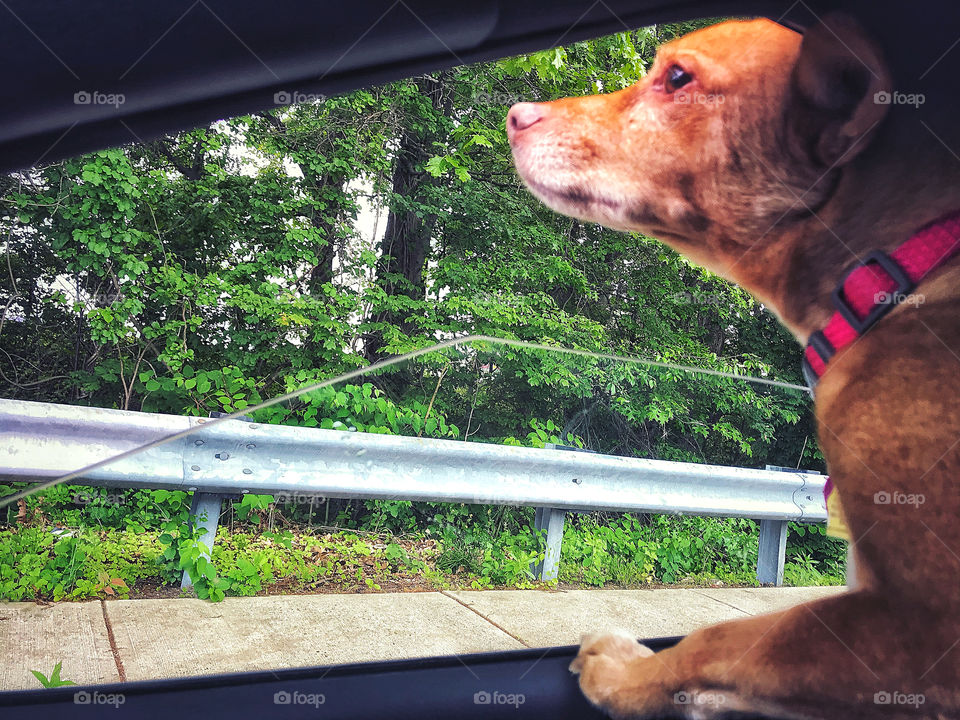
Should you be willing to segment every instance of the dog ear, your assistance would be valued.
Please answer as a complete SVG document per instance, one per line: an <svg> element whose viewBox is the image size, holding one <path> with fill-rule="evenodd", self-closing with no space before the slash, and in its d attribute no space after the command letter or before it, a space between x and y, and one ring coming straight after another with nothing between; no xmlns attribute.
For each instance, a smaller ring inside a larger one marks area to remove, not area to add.
<svg viewBox="0 0 960 720"><path fill-rule="evenodd" d="M791 79L791 101L787 106L788 119L794 138L815 161L829 167L847 163L869 145L871 137L887 114L892 81L879 47L852 16L841 13L831 13L805 32Z"/></svg>

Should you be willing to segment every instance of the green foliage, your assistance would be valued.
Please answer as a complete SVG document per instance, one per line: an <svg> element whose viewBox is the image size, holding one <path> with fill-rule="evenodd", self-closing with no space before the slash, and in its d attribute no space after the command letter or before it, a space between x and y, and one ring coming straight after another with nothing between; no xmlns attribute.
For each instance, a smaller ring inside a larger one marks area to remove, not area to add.
<svg viewBox="0 0 960 720"><path fill-rule="evenodd" d="M541 561L544 555L540 540L532 531L520 533L501 532L493 536L483 533L471 533L468 539L455 532L449 533L443 545L444 549L436 563L437 569L445 573L464 576L473 588L479 589L496 586L531 587L535 579L530 565Z"/></svg>
<svg viewBox="0 0 960 720"><path fill-rule="evenodd" d="M56 526L62 525L77 528L93 527L126 529L135 532L144 532L157 529L164 523L174 519L186 522L190 507L190 496L187 492L162 490L130 490L65 484L52 487L42 494L29 495L24 501L26 517L32 520ZM0 497L17 492L28 486L24 483L12 483L8 485L0 485ZM8 524L16 519L16 507L8 506L5 519Z"/></svg>
<svg viewBox="0 0 960 720"><path fill-rule="evenodd" d="M801 586L810 585L843 585L845 575L847 542L826 535L826 526L821 524L810 524L790 523L789 527L784 576L786 584Z"/></svg>
<svg viewBox="0 0 960 720"><path fill-rule="evenodd" d="M214 565L210 560L210 548L200 540L204 530L197 523L202 519L189 516L172 520L164 524L158 541L162 548L162 576L168 583L178 583L182 572L186 572L198 597L215 601L222 600L230 586L228 581L218 576Z"/></svg>
<svg viewBox="0 0 960 720"><path fill-rule="evenodd" d="M559 575L561 581L600 586L609 583L628 585L648 583L653 580L657 553L656 544L648 540L649 534L636 516L624 515L602 524L596 516L585 516L565 528Z"/></svg>
<svg viewBox="0 0 960 720"><path fill-rule="evenodd" d="M784 579L786 584L798 586L825 585L844 585L843 568L835 562L832 567L821 569L821 565L818 561L813 559L809 553L800 552L791 560L784 563Z"/></svg>
<svg viewBox="0 0 960 720"><path fill-rule="evenodd" d="M55 541L49 532L34 528L22 528L15 532L0 530L0 600L48 600L127 597L141 586L153 587L160 583L179 587L180 574L185 568L198 574L190 574L199 597L216 602L226 595L255 595L269 588L294 592L328 590L344 591L379 590L382 583L414 578L431 586L442 581L431 565L436 554L434 541L393 540L383 543L380 536L364 536L347 533L335 533L318 536L278 533L257 534L220 532L210 562L200 561L192 552L198 546L180 542L184 538L164 537L167 533L142 535L124 531L78 532L73 536ZM72 562L60 561L64 557L72 557Z"/></svg>
<svg viewBox="0 0 960 720"><path fill-rule="evenodd" d="M167 585L178 588L182 571L187 570L199 597L216 601L227 595L241 596L279 592L379 590L386 585L420 583L422 587L532 587L537 583L530 566L544 559L544 538L532 530L532 509L428 503L385 504L364 509L361 524L378 527L378 532L340 531L318 535L293 530L268 531L258 524L234 520L235 531L222 524L209 562L194 524L169 519L159 533L122 529L50 529L26 526L0 531L0 598L11 600L129 597L144 586ZM749 521L683 517L592 514L567 517L560 567L560 582L582 585L639 585L656 582L755 584L757 525ZM787 584L843 584L843 544L822 536L817 525L791 529L785 573ZM391 517L394 509L405 526L417 525L418 531L399 535L384 527L383 517ZM818 542L807 543L812 530Z"/></svg>
<svg viewBox="0 0 960 720"><path fill-rule="evenodd" d="M758 526L751 520L707 518L683 516L655 516L651 518L652 531L661 537L657 553L657 575L665 582L675 582L690 577L709 575L716 577L740 574L752 575L754 579L758 548Z"/></svg>
<svg viewBox="0 0 960 720"><path fill-rule="evenodd" d="M448 422L444 415L420 400L412 399L402 406L392 400L380 389L368 382L361 385L348 384L337 388L327 387L300 395L291 407L276 406L259 411L256 415L257 419L272 423L289 423L324 429L366 432L382 434L411 435L457 439L460 431L457 426ZM312 384L323 378L315 371L300 370L295 377L287 378L287 392Z"/></svg>
<svg viewBox="0 0 960 720"><path fill-rule="evenodd" d="M511 437L503 438L501 442L506 445L543 448L548 444L563 444L559 435L561 428L556 426L552 420L540 421L536 418L532 418L529 424L531 431L527 433L524 441ZM583 447L583 442L579 437L571 440L577 447Z"/></svg>
<svg viewBox="0 0 960 720"><path fill-rule="evenodd" d="M15 530L0 530L0 598L13 601L45 599L55 600L113 596L128 597L131 588L141 579L155 576L161 564L161 549L151 537L128 531L53 530L33 527L22 527Z"/></svg>
<svg viewBox="0 0 960 720"><path fill-rule="evenodd" d="M270 504L275 501L272 495L245 494L240 503L233 503L233 508L241 520L257 524L261 522L260 515L254 511L269 509Z"/></svg>

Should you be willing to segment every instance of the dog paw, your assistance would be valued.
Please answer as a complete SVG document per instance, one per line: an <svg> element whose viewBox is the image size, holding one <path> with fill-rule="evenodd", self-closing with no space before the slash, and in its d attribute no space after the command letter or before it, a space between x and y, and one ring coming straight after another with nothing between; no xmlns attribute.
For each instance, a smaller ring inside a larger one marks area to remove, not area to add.
<svg viewBox="0 0 960 720"><path fill-rule="evenodd" d="M631 696L635 695L642 680L637 674L632 662L654 655L653 651L641 644L631 635L624 633L588 634L583 636L578 654L568 667L572 672L579 675L580 688L591 703L616 718L627 717L633 714L625 710L632 705Z"/></svg>

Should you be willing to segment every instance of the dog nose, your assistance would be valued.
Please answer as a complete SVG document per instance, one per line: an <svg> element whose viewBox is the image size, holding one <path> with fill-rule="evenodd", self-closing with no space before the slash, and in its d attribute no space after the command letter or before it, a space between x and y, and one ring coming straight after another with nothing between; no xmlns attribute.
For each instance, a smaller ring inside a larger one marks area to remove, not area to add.
<svg viewBox="0 0 960 720"><path fill-rule="evenodd" d="M541 120L544 116L544 108L543 104L537 103L522 102L513 105L508 113L506 122L508 137L512 138L517 133L528 128Z"/></svg>

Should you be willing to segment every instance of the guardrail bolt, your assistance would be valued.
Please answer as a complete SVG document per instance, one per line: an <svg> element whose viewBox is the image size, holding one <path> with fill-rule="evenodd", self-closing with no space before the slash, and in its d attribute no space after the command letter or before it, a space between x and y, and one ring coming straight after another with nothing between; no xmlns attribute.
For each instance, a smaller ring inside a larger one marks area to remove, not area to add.
<svg viewBox="0 0 960 720"><path fill-rule="evenodd" d="M203 445L206 443L202 440L197 440L193 443L198 447Z"/></svg>
<svg viewBox="0 0 960 720"><path fill-rule="evenodd" d="M578 485L582 483L582 480L578 478L573 478L572 481L574 484L578 484Z"/></svg>
<svg viewBox="0 0 960 720"><path fill-rule="evenodd" d="M214 456L222 461L228 460L230 456L229 453L225 452L220 452L215 454L216 455Z"/></svg>
<svg viewBox="0 0 960 720"><path fill-rule="evenodd" d="M192 465L191 468L192 471L198 471L201 469L199 465Z"/></svg>
<svg viewBox="0 0 960 720"><path fill-rule="evenodd" d="M246 446L246 448L251 450L256 448L256 444L254 443L248 443Z"/></svg>
<svg viewBox="0 0 960 720"><path fill-rule="evenodd" d="M249 468L244 468L242 472L244 472L242 473L248 475L252 474L253 471Z"/></svg>

